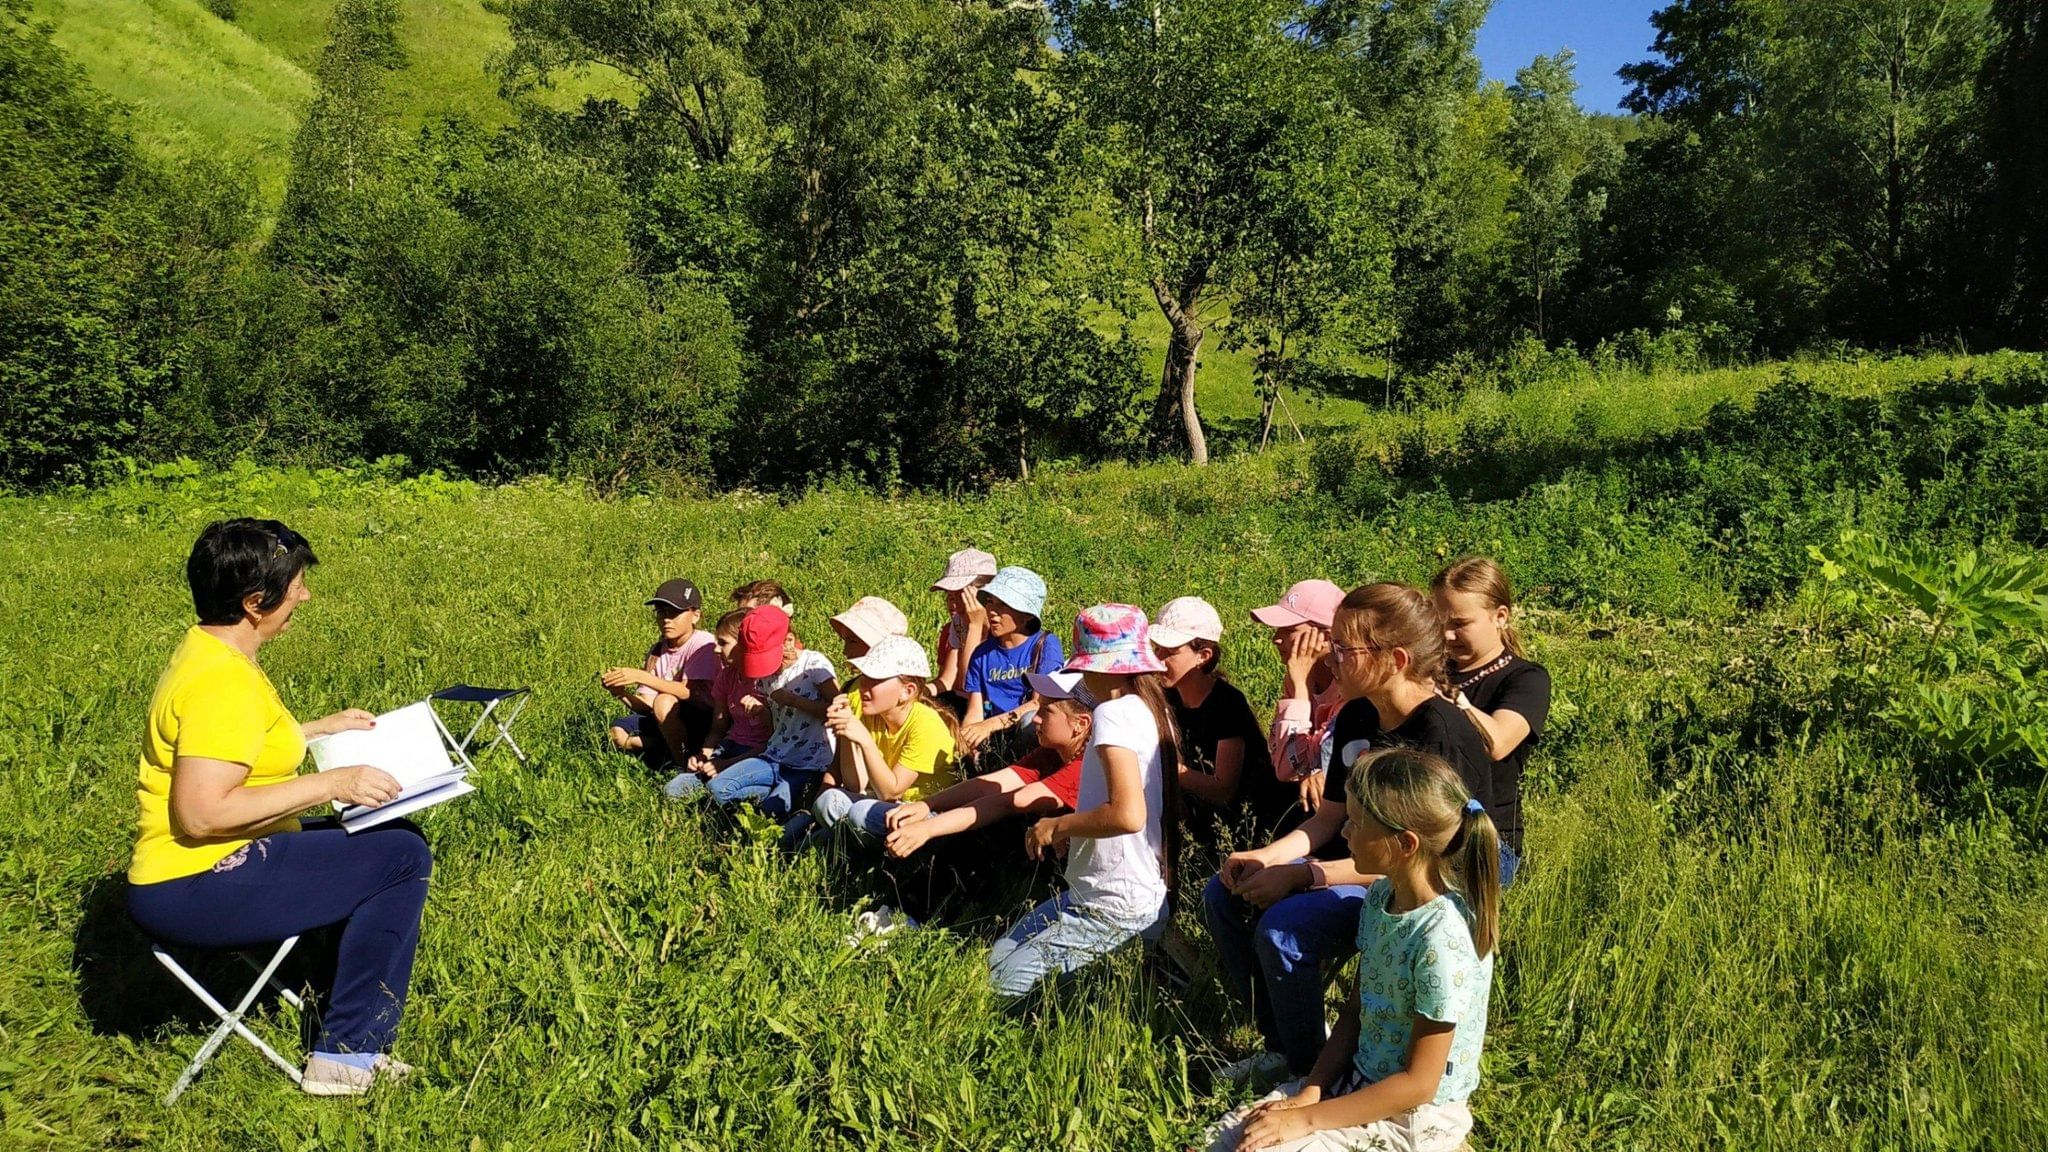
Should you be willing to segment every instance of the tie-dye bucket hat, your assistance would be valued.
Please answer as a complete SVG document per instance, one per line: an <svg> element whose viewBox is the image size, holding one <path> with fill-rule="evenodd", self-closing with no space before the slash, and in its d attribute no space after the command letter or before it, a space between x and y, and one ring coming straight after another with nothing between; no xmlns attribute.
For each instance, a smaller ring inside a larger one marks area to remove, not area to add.
<svg viewBox="0 0 2048 1152"><path fill-rule="evenodd" d="M1073 635L1072 655L1063 668L1067 671L1128 675L1165 671L1164 666L1152 649L1148 637L1148 619L1141 608L1123 604L1103 604L1088 608L1076 617Z"/></svg>

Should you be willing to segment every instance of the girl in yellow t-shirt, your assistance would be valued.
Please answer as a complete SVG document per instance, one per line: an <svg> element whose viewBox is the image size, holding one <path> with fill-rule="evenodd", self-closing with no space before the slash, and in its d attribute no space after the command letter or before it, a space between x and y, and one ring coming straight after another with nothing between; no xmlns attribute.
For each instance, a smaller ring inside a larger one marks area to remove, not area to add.
<svg viewBox="0 0 2048 1152"><path fill-rule="evenodd" d="M837 699L825 719L843 749L834 768L837 786L822 791L806 816L790 821L783 841L788 848L811 842L843 824L863 840L878 844L887 836L886 814L900 804L918 801L949 787L955 782L954 754L958 735L950 712L933 704L927 696L931 668L922 644L904 635L884 636L863 656L850 662L859 674L858 696Z"/></svg>
<svg viewBox="0 0 2048 1152"><path fill-rule="evenodd" d="M315 1095L358 1095L379 1079L401 1078L411 1069L386 1055L402 1014L431 867L430 851L417 828L401 820L351 835L331 821L300 822L304 810L331 802L378 805L398 796L398 783L377 767L357 766L300 776L307 738L373 725L370 713L352 709L301 725L289 714L257 660L259 647L288 629L296 608L310 598L304 572L318 561L304 538L275 520L233 519L208 525L186 563L198 623L187 631L151 698L138 779L138 835L128 874L130 913L143 930L163 943L228 950L266 944L338 923L339 950L318 1038L301 1085Z"/></svg>

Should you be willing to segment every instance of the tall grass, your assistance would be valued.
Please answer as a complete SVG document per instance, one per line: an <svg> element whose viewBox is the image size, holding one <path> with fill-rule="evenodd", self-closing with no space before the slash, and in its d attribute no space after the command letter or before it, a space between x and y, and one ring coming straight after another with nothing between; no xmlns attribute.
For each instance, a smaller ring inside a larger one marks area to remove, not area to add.
<svg viewBox="0 0 2048 1152"><path fill-rule="evenodd" d="M822 492L800 499L596 500L554 483L495 489L260 473L0 503L0 585L11 590L0 650L0 1143L26 1147L746 1148L1172 1148L1232 1102L1209 1078L1246 1040L1206 982L1177 994L1131 956L1030 1012L1005 1013L986 990L981 949L1009 909L858 950L843 942L865 882L818 859L792 865L714 829L601 744L609 705L593 674L645 648L645 590L678 573L717 593L747 577L776 575L797 591L799 634L832 651L824 617L862 593L889 595L927 636L942 610L926 586L950 549L976 543L1047 575L1053 621L1096 599L1208 595L1234 623L1296 576L1421 578L1447 554L1482 546L1512 557L1559 700L1529 783L1529 869L1511 895L1474 1143L1487 1148L2028 1148L2047 1130L2048 902L2038 846L2000 817L1935 808L1885 733L1831 707L1810 686L1827 663L1802 640L1829 626L1806 597L1740 611L1724 586L1724 560L1614 506L1537 492L1460 509L1418 496L1384 509L1349 508L1314 491L1305 452L1277 451L1207 469L1103 467L961 500ZM282 515L321 551L312 601L264 659L285 700L305 717L348 705L389 709L452 681L535 685L520 735L534 761L486 758L479 793L428 816L437 869L400 1054L424 1068L422 1081L357 1104L305 1100L242 1045L228 1047L175 1110L156 1104L201 1033L149 962L119 914L140 718L155 676L188 617L180 563L200 525L228 511ZM1231 624L1225 667L1255 701L1274 697L1278 668L1248 624ZM1610 598L1553 600L1542 589L1604 573ZM1673 393L1663 412L1697 410Z"/></svg>

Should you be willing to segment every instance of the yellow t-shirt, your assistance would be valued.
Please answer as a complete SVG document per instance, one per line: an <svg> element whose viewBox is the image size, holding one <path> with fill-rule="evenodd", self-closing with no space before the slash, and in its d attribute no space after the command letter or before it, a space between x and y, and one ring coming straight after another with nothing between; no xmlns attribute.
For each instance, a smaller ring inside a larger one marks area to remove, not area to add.
<svg viewBox="0 0 2048 1152"><path fill-rule="evenodd" d="M188 630L158 683L149 710L137 792L140 805L138 836L128 873L131 884L151 884L201 873L258 836L300 829L297 817L286 817L250 838L197 840L175 835L168 810L173 764L178 756L219 760L249 766L246 786L267 786L294 778L307 748L298 722L289 714L262 669L226 643L196 625Z"/></svg>
<svg viewBox="0 0 2048 1152"><path fill-rule="evenodd" d="M930 705L920 700L912 705L904 726L895 732L886 731L878 722L870 726L870 732L887 763L898 770L909 769L920 777L899 799L906 803L921 800L951 786L955 781L953 762L954 740L940 716Z"/></svg>

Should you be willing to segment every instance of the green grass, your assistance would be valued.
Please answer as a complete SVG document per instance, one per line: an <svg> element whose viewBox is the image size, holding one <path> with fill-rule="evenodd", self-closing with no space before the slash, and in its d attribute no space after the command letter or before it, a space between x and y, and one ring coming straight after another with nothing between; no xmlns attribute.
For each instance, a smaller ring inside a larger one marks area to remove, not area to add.
<svg viewBox="0 0 2048 1152"><path fill-rule="evenodd" d="M1723 559L1618 504L1584 508L1585 532L1556 530L1557 492L1537 491L1464 509L1413 496L1385 509L1345 508L1313 490L1305 451L1283 448L1194 471L1168 466L1060 472L969 500L821 492L785 503L755 496L601 501L553 482L491 489L251 471L57 497L0 499L0 580L12 593L0 640L0 1111L0 1145L44 1148L1175 1148L1230 1103L1209 1090L1208 1070L1246 1041L1205 983L1185 998L1149 985L1132 962L1020 1016L1000 1011L984 986L982 950L996 920L910 935L871 955L841 944L863 878L780 861L718 835L600 743L609 705L593 674L645 648L644 591L666 575L689 574L714 594L752 576L778 576L797 592L799 634L830 648L824 617L863 593L890 596L926 634L942 610L926 586L950 550L973 542L1046 574L1057 619L1094 600L1208 595L1231 622L1298 576L1424 578L1447 555L1480 546L1508 556L1529 596L1527 624L1560 690L1550 737L1531 765L1528 877L1510 895L1474 1144L1484 1148L2030 1148L2048 1123L2048 896L2038 847L2001 818L1936 809L1886 732L1816 696L1842 627L1809 592L1743 609L1727 589ZM156 1103L199 1039L190 1023L153 1024L145 1005L171 996L119 918L115 883L129 849L138 727L150 687L188 616L180 564L200 525L228 511L284 516L319 548L314 599L264 659L285 700L304 717L349 705L388 709L455 680L536 686L521 732L534 763L487 758L480 792L427 817L437 868L400 1055L423 1066L422 1082L359 1103L307 1101L242 1045L230 1046L173 1111ZM1527 391L1417 418L1448 439L1475 413L1506 418L1518 433L1594 429L1619 443L1754 391L1748 375L1613 379L1564 399ZM1227 668L1256 702L1275 696L1278 668L1247 624L1231 625ZM1802 368L1839 390L1884 390L1954 363ZM1367 450L1407 427L1366 422Z"/></svg>

